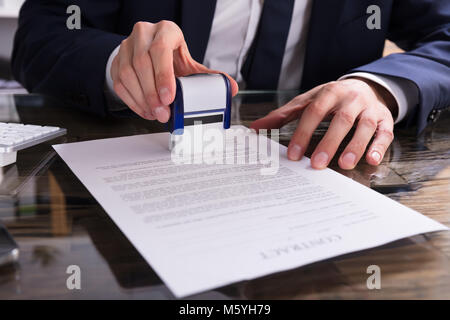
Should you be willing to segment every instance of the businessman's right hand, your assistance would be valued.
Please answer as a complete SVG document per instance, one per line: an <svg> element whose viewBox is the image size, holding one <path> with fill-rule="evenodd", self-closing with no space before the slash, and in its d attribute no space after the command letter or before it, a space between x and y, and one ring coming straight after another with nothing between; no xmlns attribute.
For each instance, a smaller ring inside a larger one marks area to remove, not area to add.
<svg viewBox="0 0 450 320"><path fill-rule="evenodd" d="M218 73L218 71L211 70L194 60L191 56L181 30L175 23L168 21L162 21L155 24L147 22L140 22L136 23L130 36L121 43L119 52L112 62L111 75L114 85L114 91L131 109L143 118L154 120L155 119L163 123L167 122L170 116L169 106L174 100L176 88L175 77L199 73ZM238 86L234 79L230 78L233 95L237 94Z"/></svg>

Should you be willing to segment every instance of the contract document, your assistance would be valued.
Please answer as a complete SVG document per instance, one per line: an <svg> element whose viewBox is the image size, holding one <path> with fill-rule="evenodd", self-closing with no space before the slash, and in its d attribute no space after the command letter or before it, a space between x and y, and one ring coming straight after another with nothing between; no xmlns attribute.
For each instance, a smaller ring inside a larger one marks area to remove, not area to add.
<svg viewBox="0 0 450 320"><path fill-rule="evenodd" d="M251 163L248 159L254 158L245 139L234 139L236 144L234 150L226 148L225 153L233 152L236 163L208 164L202 162L184 163L176 162L168 149L169 132L57 145L53 147L149 264L177 297L183 297L229 284L299 267L311 263L352 252L382 245L392 241L422 233L447 230L445 226L374 191L330 169L318 171L311 168L309 159L305 158L298 162L288 161L286 154L287 148L263 136L258 137L260 145L265 139L274 156L275 147L279 152L272 162ZM270 164L274 170L264 171Z"/></svg>

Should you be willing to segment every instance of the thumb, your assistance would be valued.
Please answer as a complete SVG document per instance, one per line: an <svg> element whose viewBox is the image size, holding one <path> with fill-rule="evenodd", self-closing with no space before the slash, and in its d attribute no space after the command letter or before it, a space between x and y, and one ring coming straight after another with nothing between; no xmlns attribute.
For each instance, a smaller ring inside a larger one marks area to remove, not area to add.
<svg viewBox="0 0 450 320"><path fill-rule="evenodd" d="M179 59L175 58L174 63L175 74L177 77L182 76L186 76L194 74L204 73L217 74L223 74L229 79L231 87L232 96L234 96L238 93L239 89L237 82L229 75L226 73L215 70L210 69L198 62L193 59L190 54L186 46L182 46L179 50Z"/></svg>
<svg viewBox="0 0 450 320"><path fill-rule="evenodd" d="M284 106L274 110L265 116L261 118L254 121L250 126L251 129L255 129L257 131L260 129L278 129L282 127L288 123L299 118L303 112L305 107L308 103L308 102L299 105L294 99Z"/></svg>
<svg viewBox="0 0 450 320"><path fill-rule="evenodd" d="M218 74L222 74L226 76L229 80L231 87L232 96L234 97L238 92L239 90L238 84L237 83L229 74L215 70L210 69L203 65L199 63L198 62L198 67L201 71L195 73L205 73Z"/></svg>
<svg viewBox="0 0 450 320"><path fill-rule="evenodd" d="M278 113L272 112L262 118L258 119L251 123L250 128L256 130L258 133L259 129L276 129L280 128L284 125L285 121L285 118L281 115Z"/></svg>

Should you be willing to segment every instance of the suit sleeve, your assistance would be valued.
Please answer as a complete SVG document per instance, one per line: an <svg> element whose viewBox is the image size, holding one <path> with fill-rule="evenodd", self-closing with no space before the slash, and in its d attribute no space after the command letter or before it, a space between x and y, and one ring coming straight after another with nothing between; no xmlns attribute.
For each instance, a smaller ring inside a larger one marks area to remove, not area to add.
<svg viewBox="0 0 450 320"><path fill-rule="evenodd" d="M49 95L63 100L69 104L87 111L103 114L107 112L104 93L105 79L105 69L109 55L121 42L126 37L116 33L116 24L122 0L98 0L94 1L82 0L27 0L22 7L19 18L19 26L15 37L12 61L13 74L20 83L31 92ZM81 10L81 30L69 30L65 24L70 15L66 11L70 5L78 5Z"/></svg>
<svg viewBox="0 0 450 320"><path fill-rule="evenodd" d="M450 2L438 0L394 0L392 8L391 18L387 37L408 52L397 54L393 54L353 70L353 72L367 72L410 80L417 86L419 93L419 102L413 112L409 113L405 121L408 125L416 124L419 132L426 126L428 117L435 112L450 106Z"/></svg>

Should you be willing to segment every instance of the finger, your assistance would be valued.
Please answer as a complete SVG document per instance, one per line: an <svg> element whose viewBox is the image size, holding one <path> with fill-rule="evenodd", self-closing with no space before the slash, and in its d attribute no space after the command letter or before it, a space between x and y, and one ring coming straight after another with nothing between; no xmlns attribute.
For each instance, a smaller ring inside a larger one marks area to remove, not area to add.
<svg viewBox="0 0 450 320"><path fill-rule="evenodd" d="M132 65L132 53L128 47L128 44L124 42L121 46L119 53L117 77L121 84L126 88L128 92L132 97L137 106L142 110L148 111L148 107L145 99L143 91L139 82L138 78Z"/></svg>
<svg viewBox="0 0 450 320"><path fill-rule="evenodd" d="M379 122L375 137L366 155L366 162L372 165L379 165L384 156L389 146L392 142L394 137L393 130L394 125L392 117L393 116L387 115L383 120Z"/></svg>
<svg viewBox="0 0 450 320"><path fill-rule="evenodd" d="M279 108L274 110L262 118L254 121L249 127L257 131L260 129L271 129L280 128L292 121L298 119L301 115L305 107L311 102L313 98L321 88L323 86L318 86L307 92L296 97L290 101L286 104Z"/></svg>
<svg viewBox="0 0 450 320"><path fill-rule="evenodd" d="M313 133L324 117L333 109L337 102L337 97L335 94L331 94L327 91L321 90L315 100L308 105L303 112L298 125L292 137L288 147L288 158L295 161L300 160L307 148Z"/></svg>
<svg viewBox="0 0 450 320"><path fill-rule="evenodd" d="M156 119L162 123L167 122L170 116L170 107L162 105L158 94L155 86L153 66L148 54L148 59L145 64L146 65L145 69L138 69L141 70L137 72L140 78L140 82L144 92L145 98L148 104L150 112L155 115Z"/></svg>
<svg viewBox="0 0 450 320"><path fill-rule="evenodd" d="M132 61L134 69L138 77L139 81L144 93L144 96L149 107L155 106L161 104L155 88L153 68L148 50L153 39L154 35L153 29L146 29L142 31L138 28L145 28L145 25L141 24L136 24L135 27L138 31L133 34L133 42L134 44Z"/></svg>
<svg viewBox="0 0 450 320"><path fill-rule="evenodd" d="M378 126L378 116L372 112L367 111L362 113L358 121L358 124L355 132L351 140L342 153L340 158L338 162L340 167L347 170L354 168L359 161L363 155Z"/></svg>
<svg viewBox="0 0 450 320"><path fill-rule="evenodd" d="M168 106L163 106L156 89L153 64L148 49L153 39L154 33L148 30L144 32L136 32L134 36L134 49L132 63L143 92L144 98L151 113L162 123L167 122L170 116L170 110Z"/></svg>
<svg viewBox="0 0 450 320"><path fill-rule="evenodd" d="M360 114L362 107L358 101L352 98L350 99L345 99L337 104L336 108L337 110L331 121L330 125L326 133L316 148L311 157L311 164L314 169L322 169L326 168L331 160L334 156L339 146L352 127L358 115Z"/></svg>
<svg viewBox="0 0 450 320"><path fill-rule="evenodd" d="M119 98L131 109L136 113L145 119L154 120L155 118L150 110L142 109L134 100L131 95L125 87L121 82L118 75L118 67L111 67L111 77L113 81L113 87L114 91ZM119 56L115 56L117 57L113 61L113 65L119 65Z"/></svg>
<svg viewBox="0 0 450 320"><path fill-rule="evenodd" d="M155 85L162 105L168 106L172 103L175 97L176 87L173 60L173 54L175 50L179 48L184 40L181 30L172 22L166 21L161 21L158 25L158 29L152 42L149 50L153 65L155 80Z"/></svg>
<svg viewBox="0 0 450 320"><path fill-rule="evenodd" d="M170 107L162 105L158 94L155 86L153 66L152 62L149 55L146 50L145 54L147 55L146 60L142 59L140 65L146 67L140 68L135 68L137 74L142 88L143 88L144 96L148 106L149 112L155 116L157 120L163 123L167 122L170 116Z"/></svg>
<svg viewBox="0 0 450 320"><path fill-rule="evenodd" d="M155 118L151 113L147 112L140 107L139 106L136 102L123 84L119 81L115 81L113 87L114 85L114 90L115 92L126 105L137 114L143 118L150 120L154 120Z"/></svg>

